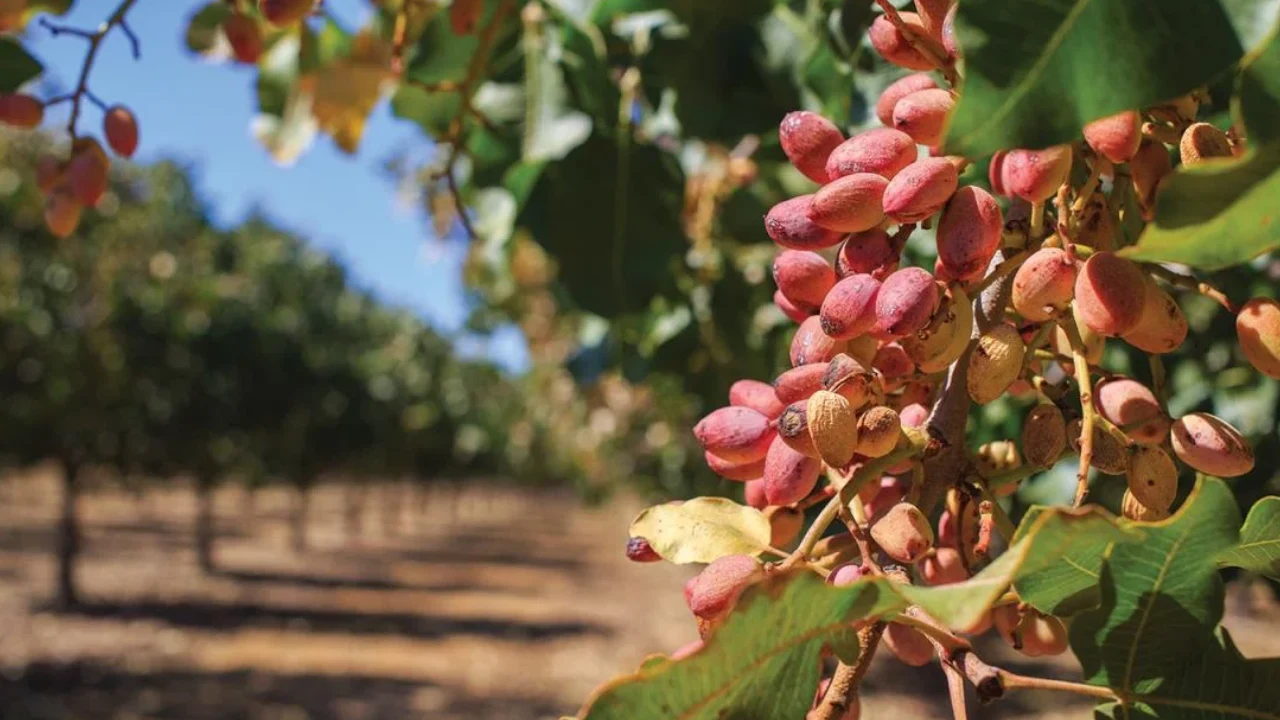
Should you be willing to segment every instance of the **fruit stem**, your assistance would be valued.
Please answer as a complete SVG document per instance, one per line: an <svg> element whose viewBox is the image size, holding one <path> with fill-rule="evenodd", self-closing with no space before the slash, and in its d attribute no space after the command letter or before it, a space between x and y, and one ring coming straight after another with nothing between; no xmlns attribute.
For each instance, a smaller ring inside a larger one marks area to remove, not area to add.
<svg viewBox="0 0 1280 720"><path fill-rule="evenodd" d="M828 503L813 522L797 548L783 564L788 567L803 561L812 551L827 529L837 518L841 510L855 498L859 489L873 478L878 479L887 468L907 458L917 455L923 451L926 439L922 437L918 438L905 433L897 448L886 456L867 463L861 467L840 486L838 492Z"/></svg>
<svg viewBox="0 0 1280 720"><path fill-rule="evenodd" d="M1071 214L1078 215L1083 212L1096 188L1100 180L1102 162L1098 160L1091 164L1090 175L1084 184L1078 192L1077 196L1071 207Z"/></svg>
<svg viewBox="0 0 1280 720"><path fill-rule="evenodd" d="M1207 283L1202 282L1193 277L1187 276L1173 271L1157 263L1147 263L1143 265L1147 271L1173 285L1182 288L1198 292L1214 300L1230 313L1235 314L1239 311L1228 297L1223 293Z"/></svg>
<svg viewBox="0 0 1280 720"><path fill-rule="evenodd" d="M1151 371L1153 391L1162 409L1167 409L1167 378L1165 368L1160 354L1151 354L1148 356L1149 366Z"/></svg>
<svg viewBox="0 0 1280 720"><path fill-rule="evenodd" d="M944 55L940 55L938 46L932 39L920 35L903 21L896 7L888 0L876 0L887 18L903 36L911 46L932 63L942 74L952 88L956 88L959 83L959 77L954 63L947 61Z"/></svg>
<svg viewBox="0 0 1280 720"><path fill-rule="evenodd" d="M1002 686L1006 689L1032 689L1069 692L1107 700L1120 701L1125 699L1110 688L1074 682L1035 677L1029 677L1001 669L997 669L998 675Z"/></svg>
<svg viewBox="0 0 1280 720"><path fill-rule="evenodd" d="M1029 244L1040 241L1044 228L1045 204L1043 200L1032 203L1031 207L1029 236L1028 240Z"/></svg>
<svg viewBox="0 0 1280 720"><path fill-rule="evenodd" d="M1031 253L1029 249L1023 249L1001 261L980 281L971 289L970 294L975 297L996 281L1014 271L1021 266Z"/></svg>
<svg viewBox="0 0 1280 720"><path fill-rule="evenodd" d="M1061 354L1043 348L1035 350L1032 354L1034 358L1052 361L1060 363L1075 363L1074 356L1070 356ZM1090 372L1097 375L1101 378L1106 379L1117 377L1117 374L1100 367L1091 367Z"/></svg>
<svg viewBox="0 0 1280 720"><path fill-rule="evenodd" d="M1151 419L1145 419L1140 423L1134 423L1132 427L1122 427L1118 426L1099 413L1095 419L1102 429L1114 438L1123 447L1132 447L1136 442L1130 437L1128 433L1149 423Z"/></svg>
<svg viewBox="0 0 1280 720"><path fill-rule="evenodd" d="M947 681L949 697L952 710L953 720L968 720L965 696L964 677L958 669L947 663L943 663L942 668Z"/></svg>
<svg viewBox="0 0 1280 720"><path fill-rule="evenodd" d="M1089 472L1093 454L1093 431L1097 416L1093 402L1092 385L1088 363L1085 354L1084 344L1073 318L1068 311L1060 314L1057 322L1067 335L1072 351L1075 375L1079 388L1082 410L1082 426L1080 444L1080 459L1077 477L1077 485L1073 506L1079 507L1087 496Z"/></svg>
<svg viewBox="0 0 1280 720"><path fill-rule="evenodd" d="M990 510L996 530L1006 542L1010 542L1016 532L1015 526L1002 506L994 496L987 483L981 483L980 487L984 500L990 504Z"/></svg>

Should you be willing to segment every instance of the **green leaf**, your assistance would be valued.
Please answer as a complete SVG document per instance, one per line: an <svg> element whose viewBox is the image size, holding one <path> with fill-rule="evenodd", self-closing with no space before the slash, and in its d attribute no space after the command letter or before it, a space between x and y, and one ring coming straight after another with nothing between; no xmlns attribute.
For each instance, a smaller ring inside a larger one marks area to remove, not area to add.
<svg viewBox="0 0 1280 720"><path fill-rule="evenodd" d="M1140 260L1182 263L1208 271L1241 263L1280 246L1280 228L1274 199L1280 195L1280 83L1275 74L1280 71L1280 42L1274 29L1267 42L1252 55L1241 76L1237 110L1254 144L1249 153L1238 161L1213 161L1179 169L1163 182L1157 198L1156 216L1134 246L1123 251L1126 256Z"/></svg>
<svg viewBox="0 0 1280 720"><path fill-rule="evenodd" d="M211 51L216 45L223 21L231 13L231 8L227 3L220 0L213 0L202 7L193 15L188 23L185 35L185 44L190 51L199 54L205 54Z"/></svg>
<svg viewBox="0 0 1280 720"><path fill-rule="evenodd" d="M953 627L971 627L1009 586L1020 587L1029 582L1032 587L1048 588L1056 570L1068 559L1078 556L1081 550L1091 549L1099 539L1109 542L1138 538L1117 525L1115 519L1107 512L1094 508L1079 510L1041 508L1038 512L1025 517L1010 548L992 563L966 582L930 588L910 586L902 588L903 594L926 608L939 619Z"/></svg>
<svg viewBox="0 0 1280 720"><path fill-rule="evenodd" d="M1100 606L1077 616L1070 629L1071 646L1081 663L1087 682L1112 687L1124 693L1142 693L1158 686L1163 675L1177 668L1210 643L1223 611L1223 585L1218 573L1217 556L1237 543L1240 515L1231 491L1221 480L1203 477L1177 513L1168 520L1147 525L1143 542L1116 544L1105 563L1100 581L1102 600Z"/></svg>
<svg viewBox="0 0 1280 720"><path fill-rule="evenodd" d="M1099 584L1104 558L1108 549L1116 542L1129 542L1143 539L1144 531L1129 525L1124 531L1113 525L1108 531L1077 536L1073 541L1070 551L1063 554L1058 562L1050 564L1034 572L1026 572L1013 584L1021 599L1043 612L1063 617L1097 606L1101 598ZM1041 513L1049 511L1037 506L1027 513L1014 539L1015 545Z"/></svg>
<svg viewBox="0 0 1280 720"><path fill-rule="evenodd" d="M1144 694L1132 698L1132 703L1125 709L1117 703L1106 703L1097 708L1096 717L1118 720L1202 720L1208 717L1224 720L1280 720L1280 659L1245 660L1231 647L1213 643L1166 676L1157 687Z"/></svg>
<svg viewBox="0 0 1280 720"><path fill-rule="evenodd" d="M1280 210L1274 201L1280 194L1280 148L1279 144L1251 152L1239 161L1208 162L1179 169L1164 181L1157 197L1156 218L1142 234L1137 245L1123 250L1121 254L1135 260L1182 263L1203 270L1215 270L1244 262L1280 246Z"/></svg>
<svg viewBox="0 0 1280 720"><path fill-rule="evenodd" d="M39 75L43 70L42 64L27 52L19 42L9 37L0 37L0 92L12 93L16 91L22 86Z"/></svg>
<svg viewBox="0 0 1280 720"><path fill-rule="evenodd" d="M1179 96L1209 81L1236 63L1243 51L1228 18L1217 0L1190 2L1151 2L1140 0L964 0L959 7L956 32L964 51L965 75L962 93L945 140L946 151L976 158L1010 147L1038 148L1073 140L1087 121Z"/></svg>
<svg viewBox="0 0 1280 720"><path fill-rule="evenodd" d="M28 0L26 7L28 13L43 12L60 16L66 14L74 4L76 0Z"/></svg>
<svg viewBox="0 0 1280 720"><path fill-rule="evenodd" d="M728 620L709 637L706 648L678 662L665 658L647 661L638 672L615 679L598 689L577 717L587 720L708 720L801 717L810 704L819 680L821 648L832 644L848 647L854 634L849 619L884 613L887 603L896 605L896 598L878 592L878 585L867 583L840 592L826 586L818 575L804 570L795 575L777 575L746 591Z"/></svg>
<svg viewBox="0 0 1280 720"><path fill-rule="evenodd" d="M1239 543L1218 555L1218 565L1235 567L1280 580L1280 497L1270 496L1262 499L1252 507L1240 532Z"/></svg>
<svg viewBox="0 0 1280 720"><path fill-rule="evenodd" d="M1074 549L1077 543L1099 533L1118 537L1120 533L1110 516L1100 511L1044 510L1025 526L1019 542L984 570L963 583L937 587L901 585L884 578L867 579L844 588L830 588L811 572L775 576L749 589L724 625L713 632L705 649L682 661L645 662L640 671L603 685L579 716L588 720L671 720L718 720L722 718L799 718L809 706L817 682L818 652L824 646L838 647L848 653L852 621L893 617L914 603L942 622L955 627L971 626L1021 574L1040 572Z"/></svg>
<svg viewBox="0 0 1280 720"><path fill-rule="evenodd" d="M709 563L721 557L738 554L758 555L769 547L771 528L768 518L760 511L724 498L701 497L680 503L667 503L644 509L630 525L630 536L644 538L657 553L665 559L676 564Z"/></svg>
<svg viewBox="0 0 1280 720"><path fill-rule="evenodd" d="M1243 70L1240 75L1235 110L1246 126L1250 142L1260 146L1273 144L1280 140L1280 18L1263 43L1246 58Z"/></svg>
<svg viewBox="0 0 1280 720"><path fill-rule="evenodd" d="M402 84L397 89L391 100L392 110L395 116L416 122L428 135L437 138L444 136L450 123L457 115L461 105L459 94L452 92L430 92L416 85Z"/></svg>
<svg viewBox="0 0 1280 720"><path fill-rule="evenodd" d="M429 21L415 45L406 73L407 77L420 83L433 84L449 81L462 81L467 73L467 69L479 47L479 36L475 33L460 35L453 32L447 12L439 12ZM476 27L483 27L489 23L495 11L501 5L501 0L484 0L484 10ZM506 13L503 27L497 33L500 42L516 25L515 13Z"/></svg>
<svg viewBox="0 0 1280 720"><path fill-rule="evenodd" d="M648 145L632 145L627 139L615 140L596 133L562 160L546 164L518 220L558 262L559 278L579 307L606 318L648 307L654 296L678 296L674 266L679 263L686 245L681 216L685 179L675 159Z"/></svg>

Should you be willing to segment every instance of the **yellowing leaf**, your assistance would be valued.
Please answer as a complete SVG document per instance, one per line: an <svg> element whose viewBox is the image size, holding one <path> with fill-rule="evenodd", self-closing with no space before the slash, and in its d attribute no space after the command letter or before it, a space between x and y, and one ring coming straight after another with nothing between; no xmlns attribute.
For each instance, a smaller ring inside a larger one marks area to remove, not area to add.
<svg viewBox="0 0 1280 720"><path fill-rule="evenodd" d="M363 31L353 39L349 54L301 79L299 84L313 96L313 113L320 129L331 136L337 145L347 153L354 153L360 142L367 118L382 97L385 85L391 78L390 65L391 49L384 41L367 31Z"/></svg>
<svg viewBox="0 0 1280 720"><path fill-rule="evenodd" d="M701 497L677 504L658 505L642 511L630 526L630 536L644 538L661 557L676 564L709 563L723 556L737 554L757 555L768 547L771 535L770 523L763 513L751 507L743 506L723 498Z"/></svg>

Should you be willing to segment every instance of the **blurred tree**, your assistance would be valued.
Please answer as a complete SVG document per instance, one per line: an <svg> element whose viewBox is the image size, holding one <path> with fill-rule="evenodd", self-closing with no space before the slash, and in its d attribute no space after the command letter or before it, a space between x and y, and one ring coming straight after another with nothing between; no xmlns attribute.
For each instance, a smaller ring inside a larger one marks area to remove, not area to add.
<svg viewBox="0 0 1280 720"><path fill-rule="evenodd" d="M197 560L204 569L214 568L212 489L232 477L252 485L272 477L298 489L293 525L293 546L305 549L308 492L326 473L351 478L432 478L450 474L521 471L507 450L510 428L524 413L525 401L511 380L490 366L454 359L451 344L407 311L391 309L351 285L342 267L258 214L226 232L212 227L187 171L171 163L114 167L108 197L71 238L55 239L45 230L33 172L40 156L56 147L44 136L2 134L0 138L0 180L8 189L0 206L0 391L4 393L0 452L19 465L55 458L63 469L63 502L58 535L58 602L71 605L79 600L73 571L79 543L77 501L86 468L119 479L192 477L198 498L194 537Z"/></svg>

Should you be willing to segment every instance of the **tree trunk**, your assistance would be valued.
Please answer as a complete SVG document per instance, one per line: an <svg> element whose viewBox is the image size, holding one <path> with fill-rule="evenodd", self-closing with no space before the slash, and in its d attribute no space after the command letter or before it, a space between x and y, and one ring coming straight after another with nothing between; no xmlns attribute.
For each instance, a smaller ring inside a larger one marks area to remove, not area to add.
<svg viewBox="0 0 1280 720"><path fill-rule="evenodd" d="M215 570L214 547L216 524L213 502L213 490L214 484L212 478L202 476L197 478L195 487L197 505L195 523L195 545L198 565L203 572L210 573Z"/></svg>
<svg viewBox="0 0 1280 720"><path fill-rule="evenodd" d="M348 486L345 495L344 520L344 533L348 543L360 544L361 524L364 508L364 488L354 484Z"/></svg>
<svg viewBox="0 0 1280 720"><path fill-rule="evenodd" d="M306 523L310 498L310 485L299 485L297 489L297 495L292 522L292 542L294 552L300 554L306 552L307 546Z"/></svg>
<svg viewBox="0 0 1280 720"><path fill-rule="evenodd" d="M257 493L254 487L244 486L243 491L241 510L243 521L252 522L256 520L257 512Z"/></svg>
<svg viewBox="0 0 1280 720"><path fill-rule="evenodd" d="M57 591L56 602L60 607L69 608L78 605L80 601L75 582L75 563L79 551L80 539L77 514L77 501L79 464L71 461L64 461L61 512L58 525L57 542Z"/></svg>
<svg viewBox="0 0 1280 720"><path fill-rule="evenodd" d="M381 522L382 534L387 537L398 536L400 529L399 523L401 506L401 499L398 495L396 486L392 484L384 484L381 489Z"/></svg>

